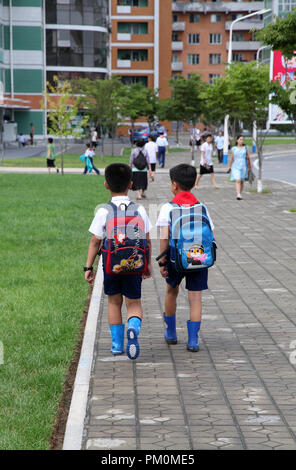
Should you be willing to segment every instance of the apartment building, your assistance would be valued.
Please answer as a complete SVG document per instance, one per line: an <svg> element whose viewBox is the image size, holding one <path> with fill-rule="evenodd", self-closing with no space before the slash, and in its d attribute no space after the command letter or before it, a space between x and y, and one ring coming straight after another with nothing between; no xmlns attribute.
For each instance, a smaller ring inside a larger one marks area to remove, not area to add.
<svg viewBox="0 0 296 470"><path fill-rule="evenodd" d="M149 88L160 89L159 94L160 98L164 98L170 95L169 81L171 77L171 48L172 26L171 20L172 0L110 0L110 7L112 27L112 35L110 44L111 58L110 68L112 75L119 75L124 83L141 83Z"/></svg>
<svg viewBox="0 0 296 470"><path fill-rule="evenodd" d="M182 1L173 1L172 8L172 75L182 74L186 77L193 73L200 73L204 80L211 83L214 78L223 75L228 57L229 43L229 34L231 22L240 17L264 9L264 1L242 1L238 2L230 1L194 1L184 0ZM254 16L248 19L237 22L234 26L232 37L232 61L247 62L256 59L256 54L261 44L255 40L253 29L261 29L263 25L263 16Z"/></svg>
<svg viewBox="0 0 296 470"><path fill-rule="evenodd" d="M46 114L41 105L47 80L51 81L55 74L61 79L70 79L82 77L97 78L105 78L108 72L107 66L108 52L108 0L0 0L0 88L3 92L2 108L5 120L16 121L18 128L18 132L28 136L31 121L35 127L35 136L43 136L46 131Z"/></svg>

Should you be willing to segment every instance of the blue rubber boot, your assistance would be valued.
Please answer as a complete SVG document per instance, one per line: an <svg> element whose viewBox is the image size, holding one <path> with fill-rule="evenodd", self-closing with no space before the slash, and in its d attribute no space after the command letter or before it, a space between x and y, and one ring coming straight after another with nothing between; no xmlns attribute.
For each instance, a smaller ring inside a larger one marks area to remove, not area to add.
<svg viewBox="0 0 296 470"><path fill-rule="evenodd" d="M168 344L177 344L176 324L176 315L168 316L164 315L163 313L163 317L167 327L164 333L164 335L165 339Z"/></svg>
<svg viewBox="0 0 296 470"><path fill-rule="evenodd" d="M198 333L200 328L201 322L195 322L187 321L188 338L187 349L190 351L195 352L199 351L198 337Z"/></svg>
<svg viewBox="0 0 296 470"><path fill-rule="evenodd" d="M124 351L124 334L125 324L119 324L117 325L110 325L109 324L112 341L112 345L110 350L113 355L121 355Z"/></svg>
<svg viewBox="0 0 296 470"><path fill-rule="evenodd" d="M128 355L129 359L134 360L139 356L140 350L139 344L138 341L138 336L140 332L141 324L141 319L138 317L131 317L128 321L127 337L128 341L126 349L127 357Z"/></svg>

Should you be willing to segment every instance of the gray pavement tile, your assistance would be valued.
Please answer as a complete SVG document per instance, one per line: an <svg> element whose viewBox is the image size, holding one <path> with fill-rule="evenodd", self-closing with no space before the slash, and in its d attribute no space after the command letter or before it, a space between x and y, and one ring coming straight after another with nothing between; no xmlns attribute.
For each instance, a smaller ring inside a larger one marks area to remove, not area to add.
<svg viewBox="0 0 296 470"><path fill-rule="evenodd" d="M163 304L165 283L161 278L157 269L153 267L155 282L151 279L143 284L144 319L140 337L141 354L134 366L124 355L115 360L110 354L110 341L107 320L107 302L102 298L102 321L96 344L97 356L95 360L90 388L90 400L86 422L84 447L91 449L136 449L136 414L138 414L138 429L141 449L189 449L186 427L188 423L195 449L242 449L242 443L233 419L233 412L249 449L296 449L290 431L296 433L296 411L295 368L289 362L290 344L296 337L294 286L296 282L295 259L291 260L291 253L295 253L296 233L284 213L276 211L277 226L274 222L275 206L292 204L295 193L283 184L272 182L273 194L267 198L247 194L245 204L238 206L233 194L235 188L220 177L221 190L218 196L204 180L197 196L207 204L215 224L219 247L217 265L209 271L209 290L203 294L203 315L199 353L194 355L186 351L188 306L184 290L180 292L177 311L178 345L168 347L163 338L164 325L156 294L158 291ZM159 204L169 199L168 175L157 174L157 200ZM289 225L285 235L285 247L282 243L282 226ZM158 253L158 242L153 239L153 256ZM149 200L143 202L146 207L154 198L148 189ZM279 411L286 417L290 430L282 420ZM279 247L277 256L273 255L274 245ZM111 410L121 410L114 414Z"/></svg>

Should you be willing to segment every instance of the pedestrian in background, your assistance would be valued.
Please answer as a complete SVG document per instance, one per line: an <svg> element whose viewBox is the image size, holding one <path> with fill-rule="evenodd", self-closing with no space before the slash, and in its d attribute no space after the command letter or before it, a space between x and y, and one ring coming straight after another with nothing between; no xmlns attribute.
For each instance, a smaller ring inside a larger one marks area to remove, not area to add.
<svg viewBox="0 0 296 470"><path fill-rule="evenodd" d="M219 131L218 134L219 135L215 137L215 146L217 150L218 156L218 162L221 163L223 162L223 158L224 142L224 137L222 131Z"/></svg>
<svg viewBox="0 0 296 470"><path fill-rule="evenodd" d="M134 191L137 191L138 197L137 195L137 200L141 200L142 198L146 198L145 192L148 186L148 170L151 175L151 168L148 151L144 149L145 143L144 139L139 139L136 143L136 148L132 150L130 158L130 166L132 170L132 178L133 184L131 189ZM138 156L142 156L143 161L145 159L144 163L145 167L142 169L138 168L136 160Z"/></svg>
<svg viewBox="0 0 296 470"><path fill-rule="evenodd" d="M94 128L92 128L91 135L91 139L92 147L95 149L97 146L98 137L98 133L96 129Z"/></svg>
<svg viewBox="0 0 296 470"><path fill-rule="evenodd" d="M215 189L218 189L218 187L215 180L214 173L213 163L212 158L213 152L212 137L209 133L206 137L206 141L202 144L200 148L201 152L200 169L200 174L197 176L195 188L197 188L199 182L202 175L206 174L210 174L211 180L213 185Z"/></svg>
<svg viewBox="0 0 296 470"><path fill-rule="evenodd" d="M243 191L244 181L248 180L248 170L252 172L252 166L250 157L246 146L244 143L244 137L241 135L239 135L236 140L236 144L231 150L231 156L229 162L228 173L231 172L230 181L235 181L236 185L237 200L243 199L241 195Z"/></svg>
<svg viewBox="0 0 296 470"><path fill-rule="evenodd" d="M167 139L164 135L164 132L160 132L160 134L156 141L156 143L158 147L158 161L161 168L164 168L165 164L165 158L166 152L168 149L168 143Z"/></svg>
<svg viewBox="0 0 296 470"><path fill-rule="evenodd" d="M30 123L30 145L32 145L33 147L34 141L34 127L33 123Z"/></svg>
<svg viewBox="0 0 296 470"><path fill-rule="evenodd" d="M59 173L59 169L55 166L55 147L53 143L53 138L48 138L47 153L47 164L48 172L50 175L51 169L51 168L55 168L56 169L56 173Z"/></svg>
<svg viewBox="0 0 296 470"><path fill-rule="evenodd" d="M85 168L83 174L86 174L88 171L91 172L88 167L86 160L88 158L91 164L91 171L92 169L99 175L100 175L100 171L96 168L93 162L93 159L95 155L95 153L90 143L88 143L86 144L85 159Z"/></svg>
<svg viewBox="0 0 296 470"><path fill-rule="evenodd" d="M156 166L156 162L158 151L158 147L154 140L152 136L148 136L148 141L145 145L145 147L144 147L147 152L148 153L151 167L151 171L150 180L152 183L154 180Z"/></svg>

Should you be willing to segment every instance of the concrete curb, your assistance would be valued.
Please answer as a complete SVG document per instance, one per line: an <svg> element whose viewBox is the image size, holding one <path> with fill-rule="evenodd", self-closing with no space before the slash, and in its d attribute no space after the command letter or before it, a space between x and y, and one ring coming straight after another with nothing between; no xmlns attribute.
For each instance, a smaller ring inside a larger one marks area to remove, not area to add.
<svg viewBox="0 0 296 470"><path fill-rule="evenodd" d="M73 392L66 428L63 445L63 450L81 450L83 436L84 424L86 413L90 380L93 360L95 339L96 339L97 323L102 293L103 279L102 258L100 258L89 308L79 363L77 369Z"/></svg>

